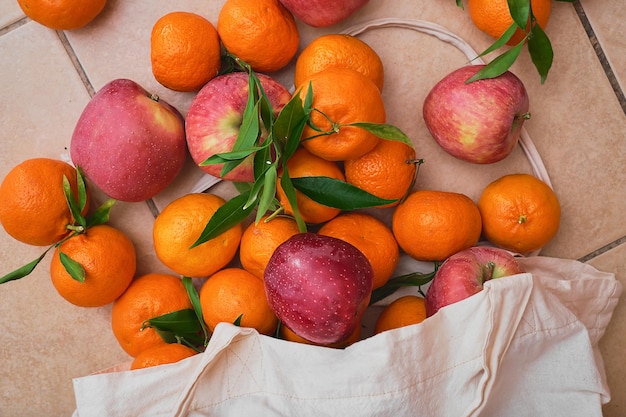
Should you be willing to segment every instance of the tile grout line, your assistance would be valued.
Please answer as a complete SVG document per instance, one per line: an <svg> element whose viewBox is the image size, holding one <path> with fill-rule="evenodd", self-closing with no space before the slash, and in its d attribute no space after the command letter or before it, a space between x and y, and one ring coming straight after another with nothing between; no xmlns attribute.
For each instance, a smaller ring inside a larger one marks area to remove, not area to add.
<svg viewBox="0 0 626 417"><path fill-rule="evenodd" d="M27 17L23 17L5 26L1 27L0 28L0 36L4 35L9 32L20 27L25 24L32 20L31 19Z"/></svg>
<svg viewBox="0 0 626 417"><path fill-rule="evenodd" d="M626 97L605 54L596 36L592 26L585 12L580 0L573 1L574 8L581 23L585 31L609 82L624 113L626 116Z"/></svg>
<svg viewBox="0 0 626 417"><path fill-rule="evenodd" d="M588 254L578 259L578 261L585 263L600 255L605 253L612 249L613 249L623 244L626 244L626 236L621 236L623 237L619 238L612 242L599 248Z"/></svg>
<svg viewBox="0 0 626 417"><path fill-rule="evenodd" d="M56 33L73 65L86 89L87 89L89 96L92 97L95 95L95 90L88 77L86 73L74 51L64 31L60 30L56 30Z"/></svg>

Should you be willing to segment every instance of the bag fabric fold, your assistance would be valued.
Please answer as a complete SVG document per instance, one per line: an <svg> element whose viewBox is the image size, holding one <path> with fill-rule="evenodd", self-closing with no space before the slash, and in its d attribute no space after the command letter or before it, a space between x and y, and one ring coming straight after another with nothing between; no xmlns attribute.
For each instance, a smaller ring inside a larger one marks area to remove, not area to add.
<svg viewBox="0 0 626 417"><path fill-rule="evenodd" d="M75 417L120 416L230 416L253 415L291 416L535 416L552 415L601 416L601 405L610 399L602 361L597 345L608 324L622 289L613 275L576 261L542 257L519 258L527 273L486 282L483 292L446 307L420 324L381 333L358 342L345 349L334 349L288 342L258 334L255 330L222 323L218 325L205 352L177 363L128 372L127 364L74 380L76 403Z"/></svg>

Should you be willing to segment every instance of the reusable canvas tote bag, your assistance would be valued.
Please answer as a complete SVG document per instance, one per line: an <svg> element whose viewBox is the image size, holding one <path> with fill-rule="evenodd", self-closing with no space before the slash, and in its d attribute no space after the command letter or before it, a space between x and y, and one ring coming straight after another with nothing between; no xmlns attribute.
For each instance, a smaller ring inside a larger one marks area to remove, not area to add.
<svg viewBox="0 0 626 417"><path fill-rule="evenodd" d="M342 350L293 343L258 334L255 330L224 323L218 325L205 352L177 363L128 372L129 363L99 374L74 379L77 408L73 417L276 416L443 416L551 416L586 417L601 416L601 404L610 400L602 360L597 345L606 328L621 291L621 286L614 276L577 261L540 257L520 258L526 273L487 282L483 291L467 299L444 308L422 323L378 334Z"/></svg>
<svg viewBox="0 0 626 417"><path fill-rule="evenodd" d="M252 329L220 323L213 334L205 352L177 363L129 372L130 362L73 381L77 408L73 417L316 416L403 416L452 417L475 416L496 417L548 416L587 417L602 416L601 405L610 399L598 343L605 331L622 290L614 274L602 272L577 261L534 256L518 258L526 273L487 282L483 291L460 302L447 306L422 323L381 333L358 342L345 349L334 349L289 342L262 335ZM461 38L430 22L382 19L345 31L354 35L373 27L399 26L424 32L457 46L471 59L477 55ZM545 167L524 129L519 142L531 163L535 175L550 184ZM416 262L404 257L399 268L416 271ZM198 187L203 190L218 180L208 177Z"/></svg>

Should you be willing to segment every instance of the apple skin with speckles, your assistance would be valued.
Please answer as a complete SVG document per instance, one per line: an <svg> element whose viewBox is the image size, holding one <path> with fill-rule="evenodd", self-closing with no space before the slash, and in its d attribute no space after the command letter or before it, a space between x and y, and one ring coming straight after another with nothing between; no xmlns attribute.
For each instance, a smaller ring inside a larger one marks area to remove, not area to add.
<svg viewBox="0 0 626 417"><path fill-rule="evenodd" d="M469 79L485 66L483 65L467 65L448 74L435 85L426 97L423 107L423 117L427 128L437 143L449 154L459 159L475 164L490 164L503 160L512 152L518 142L523 124L530 117L528 94L522 81L510 71L493 78L480 80L467 83Z"/></svg>
<svg viewBox="0 0 626 417"><path fill-rule="evenodd" d="M371 265L363 253L352 245L340 239L313 233L300 233L290 238L277 248L268 262L264 275L266 293L270 306L279 319L296 334L315 343L326 345L339 342L349 337L360 324L363 313L369 304L373 283L373 273Z"/></svg>
<svg viewBox="0 0 626 417"><path fill-rule="evenodd" d="M184 119L177 109L147 91L134 81L126 79L115 79L104 86L95 94L84 109L76 125L71 139L70 150L72 162L81 168L86 177L90 180L107 195L118 200L128 202L140 202L153 197L167 187L180 173L187 157L187 150L184 127Z"/></svg>
<svg viewBox="0 0 626 417"><path fill-rule="evenodd" d="M428 289L425 299L426 315L430 317L446 306L463 300L483 290L484 283L489 280L520 274L525 272L523 268L517 261L513 254L503 249L486 246L475 246L456 253L445 260L437 270L435 276Z"/></svg>

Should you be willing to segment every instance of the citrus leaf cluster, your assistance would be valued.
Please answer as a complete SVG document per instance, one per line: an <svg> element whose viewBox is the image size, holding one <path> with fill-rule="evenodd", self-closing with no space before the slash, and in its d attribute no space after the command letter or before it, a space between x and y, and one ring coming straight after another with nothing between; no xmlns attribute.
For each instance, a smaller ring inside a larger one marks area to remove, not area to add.
<svg viewBox="0 0 626 417"><path fill-rule="evenodd" d="M542 28L537 24L532 9L530 0L507 0L509 9L513 22L509 28L490 46L476 57L482 57L503 47L519 28L526 33L521 41L495 58L466 82L470 83L481 79L495 78L508 70L520 55L523 48L526 43L532 61L540 77L541 83L545 82L553 62L554 54L550 40ZM456 0L457 6L463 8L462 0ZM574 2L574 0L556 0L563 2Z"/></svg>
<svg viewBox="0 0 626 417"><path fill-rule="evenodd" d="M253 155L254 181L249 183L234 183L240 194L218 209L192 247L202 244L242 221L256 209L256 223L269 211L273 216L284 210L275 196L278 180L294 212L294 217L301 232L307 231L307 227L298 210L296 200L296 190L319 203L342 210L351 210L388 204L395 201L377 197L344 181L325 177L290 178L287 162L298 148L301 142L312 138L301 138L306 125L318 131L314 137L334 134L345 126L354 126L364 129L384 140L397 140L412 145L410 139L399 129L393 125L361 122L342 124L332 121L330 130L321 130L311 123L311 113L319 111L313 107L313 87L309 84L303 97L298 91L276 116L271 104L258 78L250 66L236 57L230 56L240 68L248 73L249 86L247 103L244 111L242 125L231 151L213 155L199 165L223 164L220 176L225 175L240 164L249 156Z"/></svg>

